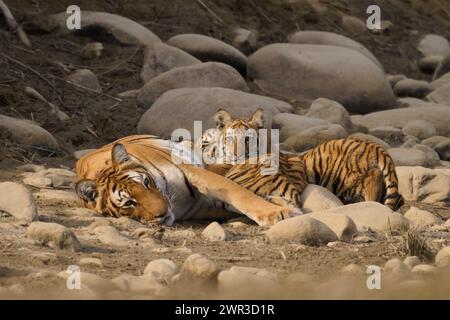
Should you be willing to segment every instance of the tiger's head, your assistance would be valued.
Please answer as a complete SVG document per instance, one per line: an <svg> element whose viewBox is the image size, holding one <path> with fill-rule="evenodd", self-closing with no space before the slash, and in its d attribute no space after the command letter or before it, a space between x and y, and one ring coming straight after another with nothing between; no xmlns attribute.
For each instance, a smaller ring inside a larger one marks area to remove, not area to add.
<svg viewBox="0 0 450 320"><path fill-rule="evenodd" d="M160 190L157 184L142 164L135 158L128 153L124 145L118 143L113 146L111 153L111 165L106 168L101 172L96 180L85 179L78 181L75 187L77 194L83 201L86 207L91 208L102 214L115 217L127 216L132 218L150 220L166 215L169 205L167 198Z"/></svg>
<svg viewBox="0 0 450 320"><path fill-rule="evenodd" d="M264 128L265 124L265 120L264 113L262 108L258 108L250 118L235 118L235 120L227 110L220 109L215 113L214 118L216 123L217 137L219 146L219 150L223 152L222 156L227 160L227 163L235 163L235 161L244 160L250 155L251 156L257 153L258 147L258 130Z"/></svg>

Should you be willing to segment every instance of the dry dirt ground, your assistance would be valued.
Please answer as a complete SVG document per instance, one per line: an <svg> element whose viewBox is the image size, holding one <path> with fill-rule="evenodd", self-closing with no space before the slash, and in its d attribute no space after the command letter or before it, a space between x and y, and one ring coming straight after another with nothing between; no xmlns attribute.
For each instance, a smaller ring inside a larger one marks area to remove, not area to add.
<svg viewBox="0 0 450 320"><path fill-rule="evenodd" d="M159 258L170 258L180 266L190 253L201 253L213 260L222 270L235 265L265 268L277 273L281 278L298 270L311 276L313 280L282 290L262 293L263 298L450 298L449 275L442 273L421 290L412 291L405 287L386 284L385 289L377 292L367 290L365 286L366 276L347 278L340 276L340 269L349 264L382 266L389 258L408 256L403 233L380 235L376 242L349 244L338 242L331 246L313 247L294 245L272 245L265 242L264 230L251 224L241 230L224 225L231 236L231 241L213 243L205 240L199 235L208 222L184 223L161 230L158 224L143 225L125 220L119 221L100 217L88 211L74 211L75 201L46 200L37 198L40 220L59 223L74 229L83 246L82 252L57 249L40 245L24 237L26 226L8 217L0 217L0 287L13 288L4 298L24 297L37 298L68 298L77 296L65 289L65 281L55 275L85 257L100 258L103 266L83 265L82 270L110 279L122 274L140 275L149 261ZM62 62L72 70L82 68L91 69L98 77L106 94L112 95L141 87L139 74L142 63L142 52L136 48L107 43L101 60L81 60L79 53L87 38L71 35L37 33L27 28L34 50L25 49L13 33L5 31L4 21L0 20L0 113L18 118L35 120L55 136L62 147L60 151L30 149L26 146L16 144L0 134L0 181L21 181L20 172L14 168L25 163L43 164L48 167L74 168L73 151L100 146L117 138L135 133L137 121L144 111L138 108L134 102L125 100L118 105L108 97L75 88L58 79L66 76L66 72L55 62ZM259 34L258 46L285 40L286 36L297 30L327 30L349 35L339 25L341 14L351 14L364 18L365 8L374 1L291 1L221 0L207 1L210 7L223 21L216 20L194 0L83 1L76 1L82 9L104 11L121 14L142 23L164 40L176 34L194 32L208 35L230 42L233 28L237 25L258 30ZM376 1L382 7L384 18L392 21L395 27L385 35L360 35L351 37L363 43L378 57L388 73L402 73L416 79L429 78L418 71L415 61L419 55L414 44L425 33L437 33L450 38L450 7L446 1L428 1L428 5L421 1L407 0ZM7 1L18 20L24 22L43 14L64 11L73 0L16 0ZM133 246L123 248L105 245L89 237L89 226L97 220L109 221L133 239ZM73 118L63 124L49 114L47 106L23 94L24 86L31 86ZM164 298L206 298L217 297L207 290L178 289L160 296ZM445 218L450 218L450 209L429 205L424 208ZM312 9L311 4L318 3L330 9L321 17ZM138 228L148 228L148 237L140 238L132 232ZM450 242L447 238L435 243L435 249Z"/></svg>

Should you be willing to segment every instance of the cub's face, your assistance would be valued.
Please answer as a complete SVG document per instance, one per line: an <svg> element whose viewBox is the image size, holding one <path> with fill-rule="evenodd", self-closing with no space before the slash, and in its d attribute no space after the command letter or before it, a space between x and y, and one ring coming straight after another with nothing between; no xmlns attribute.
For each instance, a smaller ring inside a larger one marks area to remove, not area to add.
<svg viewBox="0 0 450 320"><path fill-rule="evenodd" d="M264 128L265 122L263 111L260 107L249 119L241 118L233 119L230 113L221 109L217 111L214 117L216 124L216 129L219 135L218 140L224 153L225 158L233 161L237 160L244 159L253 153L257 153L258 143L258 130Z"/></svg>
<svg viewBox="0 0 450 320"><path fill-rule="evenodd" d="M116 217L127 216L138 219L152 220L163 216L167 213L169 205L167 199L160 191L153 180L143 166L134 159L129 156L124 146L120 144L115 144L112 150L112 166L104 170L96 181L87 179L79 181L76 185L76 191L78 195L84 202L86 207L95 209L98 212L110 216Z"/></svg>

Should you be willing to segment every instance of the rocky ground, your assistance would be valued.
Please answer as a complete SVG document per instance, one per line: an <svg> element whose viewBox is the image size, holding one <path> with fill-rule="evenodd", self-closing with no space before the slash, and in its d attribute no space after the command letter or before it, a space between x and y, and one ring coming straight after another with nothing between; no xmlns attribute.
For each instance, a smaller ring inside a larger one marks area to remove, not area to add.
<svg viewBox="0 0 450 320"><path fill-rule="evenodd" d="M65 16L48 16L65 10L70 1L6 1L29 37L32 47L25 46L0 17L0 298L376 298L450 298L450 44L450 6L444 1L377 1L382 9L383 29L375 32L365 29L365 10L371 1L250 1L204 1L206 8L196 1L134 1L126 6L117 1L79 1L82 10L107 11L121 16L106 16L85 12L85 26L80 34L66 33ZM267 125L279 129L283 149L299 153L330 139L351 136L374 140L385 146L396 162L400 191L408 202L398 213L376 203L343 204L328 191L309 185L302 198L305 215L281 222L266 230L245 219L188 222L165 228L155 223L103 217L83 208L73 191L75 160L88 150L129 134L151 133L168 139L175 128L192 128L192 120L203 120L204 129L212 125L212 116L220 105L236 115L250 115L257 106L266 110ZM370 264L381 267L381 290L368 290L366 269ZM69 290L65 284L73 267L81 271L81 290Z"/></svg>

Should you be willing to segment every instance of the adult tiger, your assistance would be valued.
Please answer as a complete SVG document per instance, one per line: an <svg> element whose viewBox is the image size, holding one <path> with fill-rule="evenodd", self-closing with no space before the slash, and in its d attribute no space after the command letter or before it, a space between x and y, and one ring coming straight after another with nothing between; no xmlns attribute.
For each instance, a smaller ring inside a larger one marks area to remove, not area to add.
<svg viewBox="0 0 450 320"><path fill-rule="evenodd" d="M76 191L87 207L94 208L97 212L116 217L127 216L139 219L151 220L162 216L165 223L170 224L175 221L196 218L214 218L218 216L229 215L230 211L246 215L260 225L269 225L298 213L290 208L278 206L268 202L233 182L201 167L183 163L183 157L175 158L173 151L181 145L146 135L126 137L86 155L79 160L76 165L77 176L79 180L76 185ZM186 156L190 157L190 149L181 147Z"/></svg>
<svg viewBox="0 0 450 320"><path fill-rule="evenodd" d="M301 156L295 155L278 157L278 153L263 153L258 156L259 142L257 131L264 127L264 118L262 109L257 109L249 119L239 118L233 119L230 113L220 109L214 116L217 128L206 130L196 143L196 149L200 150L207 169L222 175L271 202L278 205L286 206L300 209L301 205L300 197L307 184L305 165Z"/></svg>
<svg viewBox="0 0 450 320"><path fill-rule="evenodd" d="M373 142L351 138L328 141L302 154L301 156L284 152L279 153L280 163L289 163L289 159L299 159L304 161L307 182L325 187L336 195L345 203L350 203L364 201L375 201L383 203L393 210L399 209L403 204L403 199L398 190L398 181L393 160L383 147ZM234 120L228 112L220 109L215 116L217 127L201 138L204 153L209 154L214 150L218 161L222 153L230 152L226 144L247 143L241 140L246 138L240 130L234 132L234 138L226 129L235 127L242 128L258 129L262 126L255 128L254 116L249 119L239 118ZM251 170L246 177L247 181L257 183L260 178L256 175L250 176L255 173ZM229 173L230 165L218 165L226 177L234 178ZM289 174L289 167L284 166L282 174ZM300 167L298 164L293 173L297 174ZM303 186L303 175L298 175L301 180L300 182ZM263 117L261 112L258 117Z"/></svg>

